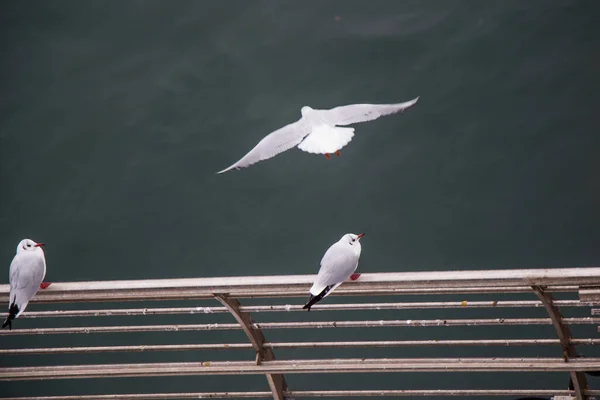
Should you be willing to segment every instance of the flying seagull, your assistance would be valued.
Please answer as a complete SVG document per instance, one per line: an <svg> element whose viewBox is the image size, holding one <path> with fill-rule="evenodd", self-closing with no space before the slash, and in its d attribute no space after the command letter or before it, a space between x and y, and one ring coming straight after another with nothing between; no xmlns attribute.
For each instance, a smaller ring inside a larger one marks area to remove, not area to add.
<svg viewBox="0 0 600 400"><path fill-rule="evenodd" d="M263 160L268 159L295 146L308 153L323 154L329 159L329 155L335 153L339 156L339 151L351 141L354 135L354 128L346 127L339 127L374 120L382 116L401 112L415 104L420 99L418 97L407 102L395 104L358 104L342 106L327 110L320 110L305 106L301 108L301 118L297 121L287 125L271 133L262 139L255 147L236 163L218 173L222 173L234 169L244 168Z"/></svg>
<svg viewBox="0 0 600 400"><path fill-rule="evenodd" d="M9 313L1 328L9 327L12 330L12 321L21 315L26 308L29 302L41 287L44 289L50 285L43 282L46 272L46 264L43 250L42 249L43 243L37 243L29 239L24 239L17 246L16 254L11 263L9 274L10 284Z"/></svg>
<svg viewBox="0 0 600 400"><path fill-rule="evenodd" d="M346 280L349 278L353 280L357 279L360 275L353 272L357 269L361 250L360 240L365 233L357 234L347 233L340 240L332 245L326 252L321 261L321 266L316 279L310 290L310 298L303 308L310 310L312 306L328 295Z"/></svg>

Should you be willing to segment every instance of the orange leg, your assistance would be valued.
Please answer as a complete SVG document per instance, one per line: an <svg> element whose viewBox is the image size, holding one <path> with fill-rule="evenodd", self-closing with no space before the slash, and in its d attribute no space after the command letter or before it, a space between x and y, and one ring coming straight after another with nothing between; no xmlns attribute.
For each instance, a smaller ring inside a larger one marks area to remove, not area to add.
<svg viewBox="0 0 600 400"><path fill-rule="evenodd" d="M339 158L340 156L340 152L338 151L336 151L336 154Z"/></svg>
<svg viewBox="0 0 600 400"><path fill-rule="evenodd" d="M330 155L327 153L325 153L326 160L327 158L329 160L330 159Z"/></svg>
<svg viewBox="0 0 600 400"><path fill-rule="evenodd" d="M40 288L42 289L45 289L51 285L51 282L43 282L40 284Z"/></svg>
<svg viewBox="0 0 600 400"><path fill-rule="evenodd" d="M361 275L360 273L353 273L350 277L351 281L352 279L353 281L358 279Z"/></svg>

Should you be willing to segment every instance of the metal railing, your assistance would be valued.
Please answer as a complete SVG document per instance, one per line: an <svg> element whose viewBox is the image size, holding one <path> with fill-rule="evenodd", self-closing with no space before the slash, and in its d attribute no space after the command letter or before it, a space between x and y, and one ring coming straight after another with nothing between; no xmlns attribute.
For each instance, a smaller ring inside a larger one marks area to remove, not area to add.
<svg viewBox="0 0 600 400"><path fill-rule="evenodd" d="M0 357L41 354L72 354L209 350L253 351L254 361L169 362L56 365L21 367L0 367L0 381L208 375L265 375L271 391L83 395L75 396L16 397L10 399L113 399L264 398L416 396L573 396L579 399L590 399L600 391L589 389L585 372L600 370L600 358L581 357L575 346L597 346L600 340L596 335L574 338L569 327L575 325L600 325L600 311L590 310L585 317L563 317L560 310L600 305L600 268L548 269L363 274L358 280L344 283L331 296L342 296L348 302L336 304L326 301L313 307L315 312L349 311L484 309L517 309L542 308L547 316L541 318L499 318L391 319L255 322L250 316L263 313L303 312L301 301L296 304L242 305L240 299L305 298L315 275L239 277L55 283L45 290L40 290L21 318L78 318L128 316L216 314L230 313L234 318L234 323L85 326L18 328L0 331L0 336L87 334L100 333L242 330L249 341L242 343L220 343L8 348L0 349ZM285 374L339 373L453 372L564 372L570 375L572 390L542 389L520 390L506 389L338 390L296 390L287 386ZM402 340L326 341L303 341L269 342L264 331L278 329L471 326L524 326L548 325L554 328L557 336L549 338ZM275 351L279 349L350 349L371 348L462 347L466 346L503 346L514 347L555 346L557 357L358 358L276 359ZM192 307L93 308L89 309L36 311L34 303L72 303L198 300L215 300L215 305ZM428 300L438 295L465 295L492 294L498 298L494 300L372 302L352 303L352 296L366 297L427 295ZM9 285L0 285L0 302L8 302ZM555 300L552 293L571 294L575 299ZM526 300L505 299L516 294L532 297Z"/></svg>

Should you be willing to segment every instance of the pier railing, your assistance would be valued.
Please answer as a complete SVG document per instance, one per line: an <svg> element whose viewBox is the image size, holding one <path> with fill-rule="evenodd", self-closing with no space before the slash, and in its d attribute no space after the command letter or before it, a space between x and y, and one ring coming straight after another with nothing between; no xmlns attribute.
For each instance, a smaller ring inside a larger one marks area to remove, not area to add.
<svg viewBox="0 0 600 400"><path fill-rule="evenodd" d="M265 375L270 391L246 391L94 395L27 397L11 397L12 400L39 399L51 400L96 399L274 398L410 396L502 396L513 398L520 396L557 396L565 398L590 399L600 393L589 386L586 372L600 371L600 357L581 357L577 350L580 346L597 346L600 342L598 330L600 311L592 308L600 305L600 268L583 268L387 273L363 274L358 280L345 282L326 300L314 306L312 312L360 311L407 310L497 309L509 310L536 308L546 311L543 317L396 319L331 319L321 320L254 322L257 315L299 312L315 275L238 277L54 283L47 289L40 290L23 315L15 321L15 329L0 331L0 336L53 335L136 332L209 331L243 330L248 342L236 343L184 343L63 347L4 347L0 349L0 358L34 355L219 350L252 352L252 359L202 362L158 362L28 366L6 367L0 364L0 381L115 378L211 375ZM355 373L397 373L402 372L564 372L572 387L563 389L418 389L315 390L288 386L285 377L292 374ZM281 329L334 328L419 327L526 326L547 325L554 328L555 337L533 338L528 337L456 339L329 341L269 341L264 331ZM500 357L320 358L294 359L276 358L276 351L288 349L351 349L451 347L461 348L469 346L556 347L556 357ZM77 318L130 316L216 314L229 313L233 318L230 323L136 324L101 325L19 328L21 318ZM197 306L106 308L93 307L94 303L169 301L211 300L213 304ZM264 300L298 298L291 304L243 304L244 299L260 299ZM589 335L575 338L570 329L575 325L594 326ZM447 300L448 295L475 296L492 295L495 299L473 300ZM563 311L575 308L587 308L586 316L565 317ZM88 303L85 309L61 309L60 303ZM9 285L0 285L0 302L8 303ZM54 303L56 309L37 312L35 304ZM383 296L387 301L368 301ZM356 297L369 300L356 303Z"/></svg>

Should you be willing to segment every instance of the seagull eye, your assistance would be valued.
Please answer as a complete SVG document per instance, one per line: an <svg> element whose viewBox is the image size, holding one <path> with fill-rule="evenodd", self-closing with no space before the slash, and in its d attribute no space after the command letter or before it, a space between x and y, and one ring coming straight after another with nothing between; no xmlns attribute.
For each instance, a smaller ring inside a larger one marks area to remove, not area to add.
<svg viewBox="0 0 600 400"><path fill-rule="evenodd" d="M31 247L31 244L27 244L27 247Z"/></svg>

